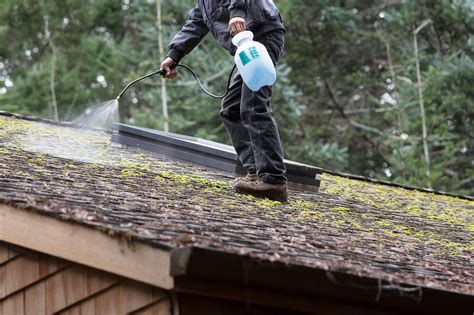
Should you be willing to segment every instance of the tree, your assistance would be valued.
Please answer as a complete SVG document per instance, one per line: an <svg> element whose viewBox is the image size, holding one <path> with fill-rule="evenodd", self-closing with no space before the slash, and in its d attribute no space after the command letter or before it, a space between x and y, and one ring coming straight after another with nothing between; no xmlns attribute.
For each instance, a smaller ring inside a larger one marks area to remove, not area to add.
<svg viewBox="0 0 474 315"><path fill-rule="evenodd" d="M387 1L366 2L362 1L282 1L281 6L287 19L289 49L286 60L293 71L292 82L304 92L300 99L307 108L299 122L306 131L298 138L305 153L327 151L333 143L347 150L347 159L335 168L349 172L387 178L397 182L473 194L472 183L473 143L472 133L467 126L471 126L474 109L472 102L472 46L465 44L472 41L474 9L467 1L419 1L415 2ZM417 34L418 58L413 46L413 31L426 20L432 22ZM426 138L421 135L423 116L420 110L420 95L424 99ZM314 154L313 164L325 167L330 164ZM334 149L332 161L345 154ZM431 163L429 176L425 173L427 161ZM431 157L427 160L424 152L428 146ZM416 72L417 58L419 62L418 80Z"/></svg>
<svg viewBox="0 0 474 315"><path fill-rule="evenodd" d="M281 10L287 30L285 54L277 68L278 80L274 90L273 108L280 130L286 157L325 168L387 179L395 182L466 194L474 194L474 136L472 128L474 117L474 8L469 0L411 1L389 0L364 1L360 0L340 1L278 0L277 4ZM157 39L160 33L165 46L185 22L189 10L197 1L161 0L161 26L157 28L157 2L148 0L124 1L107 0L63 1L29 0L21 1L5 0L0 3L0 41L5 44L0 46L0 110L55 118L55 107L59 120L72 120L92 104L112 99L131 81L158 68L162 60ZM220 101L205 97L190 74L181 69L177 80L168 81L165 94L160 77L152 77L132 86L119 101L122 122L164 130L168 121L170 131L230 143L219 117ZM208 35L193 52L181 61L196 71L206 87L216 93L224 92L233 63L232 58ZM170 111L168 119L163 113L164 93ZM416 33L416 50L414 46L414 30L424 24L424 28Z"/></svg>

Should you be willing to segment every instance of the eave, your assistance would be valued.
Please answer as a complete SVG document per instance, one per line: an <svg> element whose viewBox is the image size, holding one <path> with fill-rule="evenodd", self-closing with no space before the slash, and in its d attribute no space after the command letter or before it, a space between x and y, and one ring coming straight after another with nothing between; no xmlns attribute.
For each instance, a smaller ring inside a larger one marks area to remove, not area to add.
<svg viewBox="0 0 474 315"><path fill-rule="evenodd" d="M193 247L174 250L171 263L171 274L174 278L175 290L179 292L199 293L205 295L263 304L272 304L301 311L318 311L324 314L450 314L455 308L456 314L471 314L473 297L466 294L406 284L394 284L380 279L356 275L347 272L326 270L304 266L289 265L279 262L264 261L247 256L225 253L210 249Z"/></svg>
<svg viewBox="0 0 474 315"><path fill-rule="evenodd" d="M169 274L170 264L170 252L138 242L129 242L124 238L113 237L89 227L38 213L31 209L22 209L0 203L0 240L5 242L84 265L159 287L165 289L172 289L174 285L173 277Z"/></svg>

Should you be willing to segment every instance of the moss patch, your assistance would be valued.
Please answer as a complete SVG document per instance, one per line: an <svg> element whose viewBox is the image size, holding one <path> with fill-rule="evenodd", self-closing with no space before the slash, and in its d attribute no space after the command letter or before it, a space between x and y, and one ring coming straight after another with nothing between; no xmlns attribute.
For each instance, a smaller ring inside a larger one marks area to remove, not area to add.
<svg viewBox="0 0 474 315"><path fill-rule="evenodd" d="M437 247L436 252L441 254L447 250L452 254L458 254L472 250L472 230L474 214L474 201L448 196L371 183L325 174L322 176L321 192L331 195L335 195L344 200L357 203L359 209L367 205L367 209L362 221L354 218L357 211L352 210L348 211L344 208L332 208L338 213L337 217L344 218L344 224L341 219L334 223L341 225L348 223L355 227L364 229L372 233L381 233L390 238L404 242L408 245L424 244ZM453 242L449 239L453 236L463 241Z"/></svg>

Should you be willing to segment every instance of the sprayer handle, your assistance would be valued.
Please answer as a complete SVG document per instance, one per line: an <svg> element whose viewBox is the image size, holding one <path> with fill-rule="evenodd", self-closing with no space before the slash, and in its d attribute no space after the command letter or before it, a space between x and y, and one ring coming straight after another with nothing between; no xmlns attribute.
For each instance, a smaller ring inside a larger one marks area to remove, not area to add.
<svg viewBox="0 0 474 315"><path fill-rule="evenodd" d="M164 77L166 74L166 70L163 68L161 68L157 73ZM174 69L179 66L178 65L177 63L176 63L172 65L171 64L170 69Z"/></svg>

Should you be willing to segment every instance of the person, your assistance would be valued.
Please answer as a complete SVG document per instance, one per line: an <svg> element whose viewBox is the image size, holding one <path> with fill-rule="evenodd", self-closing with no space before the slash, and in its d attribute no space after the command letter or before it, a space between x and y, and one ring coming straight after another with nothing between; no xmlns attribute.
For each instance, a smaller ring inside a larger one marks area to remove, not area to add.
<svg viewBox="0 0 474 315"><path fill-rule="evenodd" d="M283 202L287 202L287 180L282 147L276 123L272 115L271 101L272 97L272 86L265 86L256 92L249 89L243 81L241 76L237 73L234 77L228 92L221 105L220 115L241 163L248 173L245 177L241 177L234 180L233 186L236 191ZM165 78L171 79L177 76L176 65L199 44L203 37L211 32L213 36L231 55L235 55L236 48L231 41L233 36L248 29L254 33L254 39L265 46L274 64L278 63L283 51L285 30L280 12L272 0L199 0L194 8L190 12L187 20L182 28L170 41L168 54L160 66L166 70Z"/></svg>

